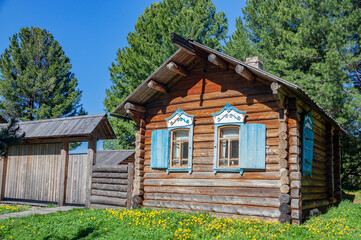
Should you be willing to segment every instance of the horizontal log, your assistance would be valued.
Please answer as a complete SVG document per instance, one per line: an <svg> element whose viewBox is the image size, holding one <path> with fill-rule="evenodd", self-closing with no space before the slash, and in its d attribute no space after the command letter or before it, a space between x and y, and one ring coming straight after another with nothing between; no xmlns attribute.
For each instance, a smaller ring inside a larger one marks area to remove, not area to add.
<svg viewBox="0 0 361 240"><path fill-rule="evenodd" d="M246 79L250 81L254 80L255 78L254 74L250 72L250 71L243 66L239 64L235 66L235 72L240 75Z"/></svg>
<svg viewBox="0 0 361 240"><path fill-rule="evenodd" d="M153 193L145 193L144 200L149 200L172 201L182 201L198 203L223 203L241 205L261 206L268 207L278 207L280 204L278 198L250 198L230 196L222 196L200 195L187 195L175 194Z"/></svg>
<svg viewBox="0 0 361 240"><path fill-rule="evenodd" d="M157 82L153 80L150 80L148 83L148 87L160 92L167 93L167 89L164 85Z"/></svg>
<svg viewBox="0 0 361 240"><path fill-rule="evenodd" d="M327 194L325 193L303 193L302 196L302 200L318 200L327 199Z"/></svg>
<svg viewBox="0 0 361 240"><path fill-rule="evenodd" d="M184 187L162 186L145 186L145 193L165 193L180 194L201 195L224 196L229 196L252 197L256 197L277 198L280 194L280 189L270 188L253 188L231 187Z"/></svg>
<svg viewBox="0 0 361 240"><path fill-rule="evenodd" d="M96 196L92 195L90 198L91 205L92 204L99 204L112 205L125 207L126 205L126 199L125 199L110 197Z"/></svg>
<svg viewBox="0 0 361 240"><path fill-rule="evenodd" d="M91 203L90 208L99 209L126 209L126 207L116 206L112 205L98 204L92 204Z"/></svg>
<svg viewBox="0 0 361 240"><path fill-rule="evenodd" d="M126 192L128 188L126 185L121 185L105 184L101 184L93 183L92 185L92 189L103 190L119 191Z"/></svg>
<svg viewBox="0 0 361 240"><path fill-rule="evenodd" d="M180 65L181 64L176 64L175 62L171 62L167 64L167 69L168 69L185 77L189 76L189 72L188 71L185 67Z"/></svg>
<svg viewBox="0 0 361 240"><path fill-rule="evenodd" d="M148 104L148 108L157 108L162 107L165 105L176 105L180 104L197 102L199 105L200 101L215 100L217 99L222 100L226 98L231 98L236 97L240 99L240 102L247 102L247 98L252 100L252 102L258 101L259 96L271 95L269 87L264 85L256 87L242 87L237 85L236 88L230 88L225 91L195 94L191 95L187 94L187 96L179 95L179 92L176 91L170 92L166 95L162 95L159 99Z"/></svg>
<svg viewBox="0 0 361 240"><path fill-rule="evenodd" d="M214 54L209 54L208 57L208 61L212 63L217 66L223 70L227 70L228 68L228 63Z"/></svg>
<svg viewBox="0 0 361 240"><path fill-rule="evenodd" d="M128 175L127 173L121 173L117 172L119 173L111 172L93 172L92 175L92 177L100 178L104 178L121 179L127 179Z"/></svg>
<svg viewBox="0 0 361 240"><path fill-rule="evenodd" d="M128 102L124 105L124 109L126 110L130 110L141 113L144 113L146 110L144 106L139 105L129 102Z"/></svg>
<svg viewBox="0 0 361 240"><path fill-rule="evenodd" d="M107 166L104 165L97 165L93 166L93 173L96 172L108 172L108 173L112 172L123 173L127 173L128 169L128 166L126 165Z"/></svg>
<svg viewBox="0 0 361 240"><path fill-rule="evenodd" d="M126 179L120 179L104 178L92 178L92 183L99 183L110 184L114 184L127 185L128 184L128 180Z"/></svg>
<svg viewBox="0 0 361 240"><path fill-rule="evenodd" d="M224 213L259 216L274 217L278 217L280 214L278 209L255 208L247 207L240 207L236 206L219 204L220 205L212 204L203 204L205 203L199 204L190 202L162 201L157 201L145 200L143 203L144 206L153 207L159 207L172 208L192 210L200 211Z"/></svg>
<svg viewBox="0 0 361 240"><path fill-rule="evenodd" d="M195 117L208 117L212 114L218 112L228 103L236 108L241 111L247 111L247 114L255 113L259 113L267 111L275 111L279 109L276 102L272 100L269 96L265 96L266 100L265 102L257 103L250 104L249 102L242 102L237 98L230 98L223 100L210 100L201 104L203 105L201 106L197 103L189 104L189 103L173 105L169 106L165 106L162 108L147 109L149 114L151 115L170 114L174 112L179 108L191 115L195 115Z"/></svg>
<svg viewBox="0 0 361 240"><path fill-rule="evenodd" d="M302 186L302 192L303 194L308 193L323 193L327 191L327 188L323 187L307 186Z"/></svg>
<svg viewBox="0 0 361 240"><path fill-rule="evenodd" d="M200 179L196 181L189 179L145 179L144 185L149 186L147 185L156 186L194 186L225 187L266 187L275 188L281 186L280 181L276 180L244 180L242 181L230 179L225 180L223 179Z"/></svg>
<svg viewBox="0 0 361 240"><path fill-rule="evenodd" d="M315 201L303 201L302 204L302 210L310 209L320 207L329 206L330 204L331 203L327 200L319 200Z"/></svg>
<svg viewBox="0 0 361 240"><path fill-rule="evenodd" d="M111 197L124 198L124 200L127 196L127 192L111 191L102 190L92 189L91 194L93 195L104 196Z"/></svg>
<svg viewBox="0 0 361 240"><path fill-rule="evenodd" d="M324 187L328 184L324 181L320 180L310 179L302 178L302 186L320 186Z"/></svg>
<svg viewBox="0 0 361 240"><path fill-rule="evenodd" d="M193 172L191 175L187 173L170 173L168 174L164 172L160 173L157 173L145 171L145 178L150 179L254 179L273 180L277 180L281 177L279 172L244 172L243 176L238 173L220 173L215 175L213 172Z"/></svg>

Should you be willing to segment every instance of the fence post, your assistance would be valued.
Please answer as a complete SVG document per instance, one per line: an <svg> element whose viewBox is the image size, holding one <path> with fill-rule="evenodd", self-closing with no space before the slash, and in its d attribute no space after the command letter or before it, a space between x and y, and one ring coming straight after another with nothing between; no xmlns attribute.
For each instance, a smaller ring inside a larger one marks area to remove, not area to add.
<svg viewBox="0 0 361 240"><path fill-rule="evenodd" d="M7 157L1 156L0 157L0 169L1 173L0 178L0 201L4 200L5 194L6 177L7 169Z"/></svg>
<svg viewBox="0 0 361 240"><path fill-rule="evenodd" d="M58 203L59 206L63 206L65 204L66 192L67 181L68 163L69 156L68 152L69 148L69 143L67 142L62 142L61 148L60 161L60 168L61 166L60 175L59 191L58 198L59 196Z"/></svg>
<svg viewBox="0 0 361 240"><path fill-rule="evenodd" d="M88 143L88 150L87 161L86 174L87 178L86 183L86 197L85 206L88 207L90 206L91 189L92 181L92 171L93 165L95 162L96 154L97 140L96 138L92 138Z"/></svg>

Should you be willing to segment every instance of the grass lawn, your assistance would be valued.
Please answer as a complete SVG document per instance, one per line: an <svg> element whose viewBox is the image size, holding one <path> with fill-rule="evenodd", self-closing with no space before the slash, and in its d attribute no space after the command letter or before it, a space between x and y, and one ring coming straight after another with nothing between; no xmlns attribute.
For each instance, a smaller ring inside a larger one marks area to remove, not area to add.
<svg viewBox="0 0 361 240"><path fill-rule="evenodd" d="M36 215L18 219L17 218L0 221L0 239L7 239L132 239L248 239L361 239L361 205L355 204L345 200L337 207L331 209L325 214L311 219L301 226L246 219L236 219L216 218L206 214L193 214L163 210L153 210L149 209L137 210L111 210L77 209L67 212L62 212L46 215Z"/></svg>
<svg viewBox="0 0 361 240"><path fill-rule="evenodd" d="M28 206L20 206L12 204L0 204L0 215L3 214L5 214L15 212L26 211L28 210Z"/></svg>

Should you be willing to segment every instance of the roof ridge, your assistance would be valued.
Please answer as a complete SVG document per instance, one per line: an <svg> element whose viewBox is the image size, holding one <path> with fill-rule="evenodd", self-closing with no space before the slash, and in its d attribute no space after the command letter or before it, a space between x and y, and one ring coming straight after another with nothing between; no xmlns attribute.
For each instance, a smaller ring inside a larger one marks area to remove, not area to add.
<svg viewBox="0 0 361 240"><path fill-rule="evenodd" d="M102 116L106 116L107 115L105 112L104 114L100 114L82 115L75 116L63 117L50 119L46 119L36 120L30 121L18 122L16 123L22 125L25 124L33 124L41 122L49 122L58 121L69 120L83 118L98 117Z"/></svg>

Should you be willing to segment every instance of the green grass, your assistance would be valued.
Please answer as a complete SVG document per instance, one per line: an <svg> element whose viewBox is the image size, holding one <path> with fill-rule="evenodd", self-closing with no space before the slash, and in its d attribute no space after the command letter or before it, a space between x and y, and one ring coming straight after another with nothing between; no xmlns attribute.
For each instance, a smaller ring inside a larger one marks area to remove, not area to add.
<svg viewBox="0 0 361 240"><path fill-rule="evenodd" d="M12 204L0 204L0 215L2 214L6 214L8 213L24 211L28 210L28 206L19 206Z"/></svg>
<svg viewBox="0 0 361 240"><path fill-rule="evenodd" d="M348 201L344 201L337 207L331 209L325 214L311 219L301 226L285 224L281 224L265 221L246 219L238 219L216 218L206 214L193 214L163 210L153 210L149 209L137 210L99 210L75 209L68 212L62 212L46 215L36 215L18 219L17 218L0 221L0 239L118 239L233 239L333 239L361 239L361 205L353 204Z"/></svg>

